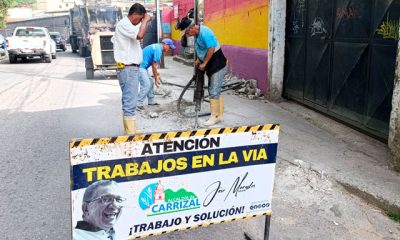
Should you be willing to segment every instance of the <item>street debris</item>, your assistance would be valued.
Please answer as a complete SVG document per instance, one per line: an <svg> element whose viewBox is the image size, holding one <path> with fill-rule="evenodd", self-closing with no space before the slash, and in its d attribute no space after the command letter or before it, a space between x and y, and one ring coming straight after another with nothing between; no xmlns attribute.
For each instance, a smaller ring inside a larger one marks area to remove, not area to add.
<svg viewBox="0 0 400 240"><path fill-rule="evenodd" d="M251 100L256 100L263 99L263 96L260 89L258 88L257 87L257 80L251 79L246 80L244 79L240 79L234 76L228 75L227 75L225 80L224 85L234 85L234 83L237 83L238 88L234 88L236 96L237 95L239 95L244 96Z"/></svg>
<svg viewBox="0 0 400 240"><path fill-rule="evenodd" d="M154 95L160 96L163 97L170 97L172 94L172 90L169 89L162 85L159 86L154 88Z"/></svg>
<svg viewBox="0 0 400 240"><path fill-rule="evenodd" d="M149 114L150 118L158 118L159 116L159 114L155 112L150 112Z"/></svg>

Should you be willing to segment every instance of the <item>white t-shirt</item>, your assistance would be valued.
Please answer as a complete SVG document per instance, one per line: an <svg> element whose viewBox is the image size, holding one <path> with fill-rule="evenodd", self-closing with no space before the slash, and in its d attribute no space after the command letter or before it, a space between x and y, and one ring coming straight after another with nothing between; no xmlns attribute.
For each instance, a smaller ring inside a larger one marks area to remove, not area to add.
<svg viewBox="0 0 400 240"><path fill-rule="evenodd" d="M139 32L140 27L141 23L135 26L130 21L127 16L122 19L122 20L117 23L115 33L112 40L114 47L114 58L116 62L121 62L127 65L130 64L140 64L142 61L142 51L139 40L136 39Z"/></svg>
<svg viewBox="0 0 400 240"><path fill-rule="evenodd" d="M73 240L110 240L109 236L111 236L105 232L107 231L101 230L96 232L92 232L84 230L78 229L74 229L73 238Z"/></svg>

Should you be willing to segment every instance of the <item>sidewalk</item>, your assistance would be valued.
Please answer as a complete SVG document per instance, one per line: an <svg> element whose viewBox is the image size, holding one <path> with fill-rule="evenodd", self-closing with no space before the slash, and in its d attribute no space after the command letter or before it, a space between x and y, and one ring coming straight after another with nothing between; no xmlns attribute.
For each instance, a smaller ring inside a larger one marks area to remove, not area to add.
<svg viewBox="0 0 400 240"><path fill-rule="evenodd" d="M400 214L400 174L390 169L388 163L391 156L387 145L352 129L327 117L293 102L285 100L278 103L265 100L250 100L244 97L229 92L224 94L225 109L224 122L216 127L226 127L272 123L279 123L281 128L278 152L278 161L284 161L310 169L335 181L344 186L347 190L386 211ZM182 85L186 85L193 73L193 68L173 60L172 57L165 57L165 63L166 69L159 69L164 82Z"/></svg>

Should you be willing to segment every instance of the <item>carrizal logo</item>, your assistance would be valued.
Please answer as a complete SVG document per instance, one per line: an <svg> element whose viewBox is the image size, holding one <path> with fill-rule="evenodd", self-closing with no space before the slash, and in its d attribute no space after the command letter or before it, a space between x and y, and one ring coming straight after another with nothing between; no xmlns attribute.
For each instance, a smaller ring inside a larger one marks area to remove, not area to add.
<svg viewBox="0 0 400 240"><path fill-rule="evenodd" d="M199 200L195 194L186 190L182 188L176 192L170 189L164 189L164 188L160 181L158 183L154 183L149 185L142 190L139 196L139 205L141 209L147 212L147 216L152 216L177 212L190 210L200 208Z"/></svg>

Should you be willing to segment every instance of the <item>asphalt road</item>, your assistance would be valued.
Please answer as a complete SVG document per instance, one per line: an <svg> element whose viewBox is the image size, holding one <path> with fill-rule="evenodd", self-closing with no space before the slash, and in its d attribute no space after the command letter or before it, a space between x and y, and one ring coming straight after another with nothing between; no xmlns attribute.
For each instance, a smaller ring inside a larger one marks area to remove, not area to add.
<svg viewBox="0 0 400 240"><path fill-rule="evenodd" d="M58 52L58 57L49 64L34 60L25 63L9 64L7 60L0 61L0 157L2 164L0 171L0 224L2 228L1 239L19 240L24 239L71 239L68 142L72 138L115 136L122 134L119 84L112 72L96 72L94 80L85 80L84 60L71 52ZM329 179L306 168L292 165L281 159L277 166L276 182L274 191L271 239L400 239L400 225L387 218L382 212L350 194ZM224 239L235 240L245 239L244 232L248 232L254 239L263 239L264 218L248 220L160 236L151 239ZM175 111L175 101L180 88L165 85L171 92L163 97L159 117L153 119L144 114L139 118L145 131L164 131L190 128L188 120L179 119ZM236 98L235 103L240 105L240 98ZM237 115L238 121L245 116Z"/></svg>
<svg viewBox="0 0 400 240"><path fill-rule="evenodd" d="M25 63L11 64L3 60L0 65L0 131L1 139L0 154L3 166L0 170L1 187L2 191L0 198L0 223L5 227L2 239L65 239L70 239L70 208L68 144L71 138L79 138L99 135L120 134L121 124L119 120L119 108L114 108L119 102L118 82L114 80L106 80L100 73L97 81L86 81L82 58L70 52L58 52L58 57L49 64L36 60L32 60ZM112 122L113 116L119 121Z"/></svg>

